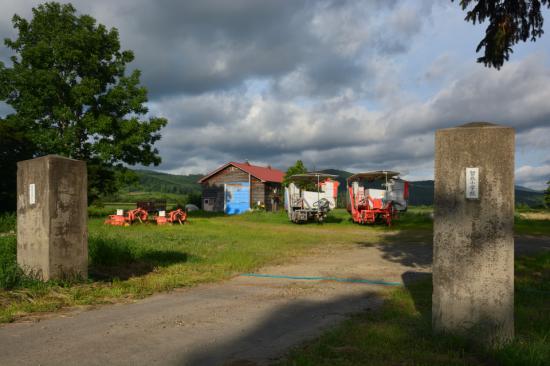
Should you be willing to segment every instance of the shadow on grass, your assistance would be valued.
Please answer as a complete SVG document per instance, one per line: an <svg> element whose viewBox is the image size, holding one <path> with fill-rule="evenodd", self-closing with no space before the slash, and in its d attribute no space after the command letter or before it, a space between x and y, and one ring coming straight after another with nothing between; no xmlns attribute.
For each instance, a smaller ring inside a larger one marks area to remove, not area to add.
<svg viewBox="0 0 550 366"><path fill-rule="evenodd" d="M543 252L535 255L527 255L516 258L515 265L515 304L514 308L515 336L514 340L500 348L494 349L486 348L483 344L479 343L480 335L475 333L483 329L476 329L468 336L432 334L432 342L440 347L449 349L455 344L459 344L463 349L484 364L497 365L527 365L540 366L547 365L550 358L550 341L548 330L550 326L550 252ZM432 304L432 274L409 271L402 274L402 280L413 302L416 311L420 314L423 327L427 331L431 330ZM479 324L494 322L494 317L480 319Z"/></svg>
<svg viewBox="0 0 550 366"><path fill-rule="evenodd" d="M178 263L184 263L188 261L188 257L187 253L171 250L142 249L130 241L118 239L118 240L106 238L94 238L90 240L89 253L90 261L89 276L92 280L99 281L112 281L113 279L126 280L131 277L144 275L153 271L155 267L163 267Z"/></svg>
<svg viewBox="0 0 550 366"><path fill-rule="evenodd" d="M432 247L432 235L431 231L420 230L418 231L407 231L389 232L381 238L378 242L374 243L367 240L354 242L358 245L364 247L375 247L382 252L382 257L386 260L402 264L411 267L424 267L432 265L433 252Z"/></svg>
<svg viewBox="0 0 550 366"><path fill-rule="evenodd" d="M344 219L340 217L334 216L329 214L325 219L323 222L326 223L337 223L337 224L341 223L346 219Z"/></svg>
<svg viewBox="0 0 550 366"><path fill-rule="evenodd" d="M206 218L223 217L228 216L226 213L222 212L213 212L201 210L198 210L194 211L189 211L188 213L188 217L191 218Z"/></svg>
<svg viewBox="0 0 550 366"><path fill-rule="evenodd" d="M430 273L411 271L407 271L402 274L402 281L405 287L410 294L416 310L420 313L425 321L431 322L432 298L432 274Z"/></svg>
<svg viewBox="0 0 550 366"><path fill-rule="evenodd" d="M151 272L157 267L162 267L172 265L170 264L184 263L188 261L188 254L175 251L164 251L152 250L143 252L133 260L129 262L109 265L99 264L92 264L89 269L89 278L95 281L105 281L109 282L115 279L122 280L126 280L132 277L141 276L145 275Z"/></svg>

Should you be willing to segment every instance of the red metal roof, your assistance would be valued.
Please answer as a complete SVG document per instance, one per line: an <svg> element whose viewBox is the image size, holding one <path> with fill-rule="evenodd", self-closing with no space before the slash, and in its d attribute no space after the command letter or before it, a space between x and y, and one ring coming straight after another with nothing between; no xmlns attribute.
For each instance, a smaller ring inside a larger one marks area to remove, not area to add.
<svg viewBox="0 0 550 366"><path fill-rule="evenodd" d="M232 165L259 179L264 182L269 182L282 183L283 179L285 173L277 169L270 167L264 167L260 166L252 165L247 162L243 163L235 162L230 162L209 173L205 176L199 180L199 184L203 182L220 171L224 169L228 166Z"/></svg>

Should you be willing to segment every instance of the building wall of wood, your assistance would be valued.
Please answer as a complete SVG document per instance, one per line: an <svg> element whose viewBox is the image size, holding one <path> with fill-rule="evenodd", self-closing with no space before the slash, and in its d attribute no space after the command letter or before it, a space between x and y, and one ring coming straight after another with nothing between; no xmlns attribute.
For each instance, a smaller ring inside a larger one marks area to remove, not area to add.
<svg viewBox="0 0 550 366"><path fill-rule="evenodd" d="M281 200L282 194L282 185L283 184L270 182L265 184L265 189L264 200L266 208L266 211L272 211L273 209L273 201L274 197L278 196L279 200L278 209L281 209L282 205L281 206L282 198Z"/></svg>
<svg viewBox="0 0 550 366"><path fill-rule="evenodd" d="M214 207L214 211L224 211L224 183L241 182L250 182L250 203L252 209L259 202L265 205L267 211L271 211L272 205L273 188L278 187L278 193L281 189L281 184L277 183L264 183L260 180L254 177L234 166L228 166L202 183L202 188L203 210L204 208L204 199L215 200Z"/></svg>
<svg viewBox="0 0 550 366"><path fill-rule="evenodd" d="M219 185L214 185L216 184L211 185L203 183L202 198L202 209L206 210L205 200L208 200L211 205L213 200L213 211L217 212L224 211L224 188L223 184Z"/></svg>
<svg viewBox="0 0 550 366"><path fill-rule="evenodd" d="M249 174L233 166L229 166L212 176L205 182L202 183L202 194L203 210L204 208L204 199L214 200L214 206L213 210L217 212L224 212L224 183L241 182L248 182L249 178Z"/></svg>
<svg viewBox="0 0 550 366"><path fill-rule="evenodd" d="M263 183L258 179L254 177L251 177L251 208L255 207L258 203L263 204L265 199L264 194L264 190L265 184Z"/></svg>

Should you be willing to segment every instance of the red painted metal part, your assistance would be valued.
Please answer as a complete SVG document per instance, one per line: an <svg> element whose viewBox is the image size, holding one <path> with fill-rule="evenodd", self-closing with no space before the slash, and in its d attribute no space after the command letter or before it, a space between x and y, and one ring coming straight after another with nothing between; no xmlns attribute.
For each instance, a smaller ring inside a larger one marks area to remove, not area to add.
<svg viewBox="0 0 550 366"><path fill-rule="evenodd" d="M385 206L381 199L375 199L369 196L365 198L357 200L356 199L353 194L353 187L348 185L348 190L350 201L351 213L353 221L360 224L373 224L378 221L382 221L386 223L386 225L391 226L392 220L398 218L398 212L393 206L392 202L388 202Z"/></svg>
<svg viewBox="0 0 550 366"><path fill-rule="evenodd" d="M181 209L177 209L177 210L170 211L167 216L162 217L160 216L155 216L155 220L158 225L172 224L177 222L181 225L186 222L187 214L186 212Z"/></svg>
<svg viewBox="0 0 550 366"><path fill-rule="evenodd" d="M109 215L107 219L104 222L104 224L115 226L126 226L130 225L126 222L125 217L126 216L120 215Z"/></svg>
<svg viewBox="0 0 550 366"><path fill-rule="evenodd" d="M118 226L128 226L132 224L137 221L143 223L147 221L148 217L148 212L140 208L137 208L132 210L127 211L126 215L111 215L106 219L104 223L109 225Z"/></svg>

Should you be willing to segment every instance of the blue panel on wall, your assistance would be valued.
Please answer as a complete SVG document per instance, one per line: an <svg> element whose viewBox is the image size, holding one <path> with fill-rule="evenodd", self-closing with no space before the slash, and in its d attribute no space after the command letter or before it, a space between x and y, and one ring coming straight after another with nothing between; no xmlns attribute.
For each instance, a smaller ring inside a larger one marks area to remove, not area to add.
<svg viewBox="0 0 550 366"><path fill-rule="evenodd" d="M250 183L246 182L236 182L234 183L229 183L225 184L225 212L228 214L239 214L250 210Z"/></svg>

